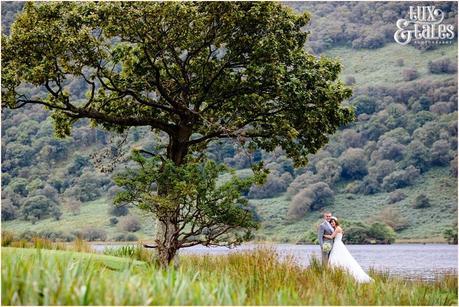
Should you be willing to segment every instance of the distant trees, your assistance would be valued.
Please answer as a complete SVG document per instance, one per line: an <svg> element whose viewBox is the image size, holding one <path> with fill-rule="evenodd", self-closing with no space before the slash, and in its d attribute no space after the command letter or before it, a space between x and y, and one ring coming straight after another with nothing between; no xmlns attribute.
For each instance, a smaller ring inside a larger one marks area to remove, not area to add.
<svg viewBox="0 0 459 307"><path fill-rule="evenodd" d="M343 153L340 157L339 160L341 164L342 171L341 172L341 177L349 179L358 179L362 178L367 175L368 171L367 166L367 159L365 153L363 149L350 148Z"/></svg>
<svg viewBox="0 0 459 307"><path fill-rule="evenodd" d="M369 225L359 222L357 223L352 223L348 226L345 227L345 234L343 240L348 244L369 244L373 243L378 244L390 244L394 242L396 237L394 230L390 226L383 224L385 223L376 222Z"/></svg>
<svg viewBox="0 0 459 307"><path fill-rule="evenodd" d="M120 224L121 228L125 231L131 232L135 232L141 229L141 227L140 222L138 218L134 216L127 216L122 219L121 218Z"/></svg>
<svg viewBox="0 0 459 307"><path fill-rule="evenodd" d="M323 207L328 205L332 205L334 201L334 193L326 183L322 182L318 182L309 186L293 197L289 207L288 213L288 217L292 219L297 219L301 218L305 216L307 212L312 211L318 210Z"/></svg>
<svg viewBox="0 0 459 307"><path fill-rule="evenodd" d="M382 186L386 191L392 191L396 189L405 187L410 185L420 176L420 171L412 166L410 166L403 170L398 170L393 172L384 178Z"/></svg>
<svg viewBox="0 0 459 307"><path fill-rule="evenodd" d="M440 58L433 61L429 61L428 64L428 70L433 74L440 74L445 73L449 74L456 73L457 71L457 62L453 62L448 58Z"/></svg>
<svg viewBox="0 0 459 307"><path fill-rule="evenodd" d="M52 200L43 195L38 195L27 198L22 207L22 213L25 220L30 220L33 224L38 220L46 218L50 216L54 217L57 220L59 220L62 214L62 213L57 204Z"/></svg>

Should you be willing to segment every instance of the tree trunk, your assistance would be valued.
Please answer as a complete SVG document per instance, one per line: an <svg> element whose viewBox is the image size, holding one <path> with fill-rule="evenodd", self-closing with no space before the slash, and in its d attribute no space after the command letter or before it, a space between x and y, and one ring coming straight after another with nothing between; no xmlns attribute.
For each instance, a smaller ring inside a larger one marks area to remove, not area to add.
<svg viewBox="0 0 459 307"><path fill-rule="evenodd" d="M156 241L155 239L157 245L158 259L160 266L164 268L168 267L171 262L174 261L174 266L178 268L179 262L176 253L178 249L178 243L176 239L172 235L175 230L175 226L173 222L169 221L160 221L157 217L156 222Z"/></svg>
<svg viewBox="0 0 459 307"><path fill-rule="evenodd" d="M168 265L174 260L174 266L178 268L179 262L177 252L179 248L178 243L178 237L173 235L178 226L174 221L177 221L176 210L171 210L171 212L167 214L169 216L156 217L156 229L155 241L157 245L159 265L164 268L170 266ZM191 131L183 130L178 135L178 137L170 137L169 144L167 150L167 157L177 165L181 165L184 161L185 156L187 155L188 149L186 142L191 134ZM169 188L167 185L162 187L158 186L158 191L159 195L167 195Z"/></svg>

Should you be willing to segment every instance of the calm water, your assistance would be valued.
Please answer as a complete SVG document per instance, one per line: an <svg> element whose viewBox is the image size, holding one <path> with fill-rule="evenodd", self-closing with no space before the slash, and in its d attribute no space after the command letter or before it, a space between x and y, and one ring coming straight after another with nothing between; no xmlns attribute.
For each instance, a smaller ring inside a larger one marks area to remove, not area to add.
<svg viewBox="0 0 459 307"><path fill-rule="evenodd" d="M416 277L420 277L426 279L434 278L436 274L443 272L453 273L457 273L458 263L458 245L436 244L395 244L393 245L347 245L348 249L363 268L367 271L371 267L379 271L387 271L392 275L398 275L411 278ZM224 247L211 247L197 246L180 250L180 254L201 254L218 255L254 249L261 246L265 246L274 248L281 258L288 256L293 256L295 260L302 265L307 266L311 256L315 256L320 259L320 249L318 245L304 245L282 244L263 245L255 244L246 244L233 249L229 249ZM95 244L94 248L100 252L109 245Z"/></svg>

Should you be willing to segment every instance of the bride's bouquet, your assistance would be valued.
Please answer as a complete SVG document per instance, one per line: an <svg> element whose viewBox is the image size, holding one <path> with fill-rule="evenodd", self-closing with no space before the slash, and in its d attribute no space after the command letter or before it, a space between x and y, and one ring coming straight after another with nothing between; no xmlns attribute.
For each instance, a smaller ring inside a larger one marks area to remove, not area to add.
<svg viewBox="0 0 459 307"><path fill-rule="evenodd" d="M327 253L331 251L332 247L332 245L330 243L326 242L325 242L322 247L323 252L327 252Z"/></svg>

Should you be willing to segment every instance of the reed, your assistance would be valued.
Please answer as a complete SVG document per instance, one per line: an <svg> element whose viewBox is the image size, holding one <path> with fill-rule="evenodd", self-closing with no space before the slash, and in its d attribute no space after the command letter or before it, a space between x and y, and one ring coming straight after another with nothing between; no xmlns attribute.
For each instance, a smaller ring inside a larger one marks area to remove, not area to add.
<svg viewBox="0 0 459 307"><path fill-rule="evenodd" d="M125 258L105 255L36 249L22 249L6 247L2 249L2 304L7 305L220 305L457 305L457 276L451 275L439 276L433 283L417 280L413 281L390 277L376 272L370 272L375 282L368 284L357 284L342 270L323 270L316 258L311 260L311 265L306 268L298 266L290 257L280 262L273 250L263 249L220 256L182 256L180 268L159 269L156 265ZM132 251L126 250L122 253L133 255Z"/></svg>

